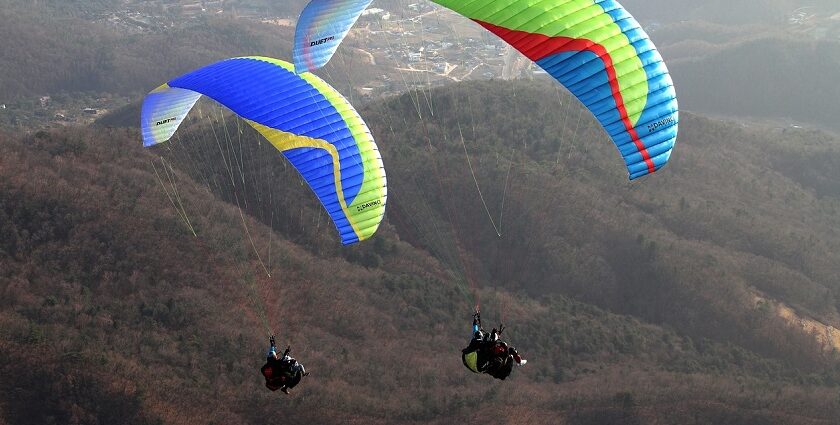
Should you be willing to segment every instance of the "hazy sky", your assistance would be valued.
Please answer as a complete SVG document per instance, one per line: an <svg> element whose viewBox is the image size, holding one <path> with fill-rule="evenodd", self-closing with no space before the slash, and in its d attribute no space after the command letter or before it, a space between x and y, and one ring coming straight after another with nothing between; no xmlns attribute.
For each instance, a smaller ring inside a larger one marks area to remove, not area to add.
<svg viewBox="0 0 840 425"><path fill-rule="evenodd" d="M664 22L676 22L686 20L704 20L722 23L752 23L775 24L787 21L799 8L808 7L805 12L810 13L823 14L840 12L840 3L836 0L706 0L702 1L686 0L621 0L622 4L630 10L641 21L660 20Z"/></svg>

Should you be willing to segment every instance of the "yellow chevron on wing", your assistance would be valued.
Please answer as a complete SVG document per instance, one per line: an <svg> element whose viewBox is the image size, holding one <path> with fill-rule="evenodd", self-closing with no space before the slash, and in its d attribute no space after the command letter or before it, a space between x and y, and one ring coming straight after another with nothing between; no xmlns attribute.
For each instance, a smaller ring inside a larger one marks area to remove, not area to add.
<svg viewBox="0 0 840 425"><path fill-rule="evenodd" d="M337 150L334 145L324 140L297 135L265 126L250 120L244 120L247 122L259 132L274 146L281 152L301 148L313 148L322 149L328 152L331 156L333 160L333 172L335 183L337 197L341 207L348 221L359 238L362 238L362 233L358 228L351 215L344 196L341 177L340 158Z"/></svg>

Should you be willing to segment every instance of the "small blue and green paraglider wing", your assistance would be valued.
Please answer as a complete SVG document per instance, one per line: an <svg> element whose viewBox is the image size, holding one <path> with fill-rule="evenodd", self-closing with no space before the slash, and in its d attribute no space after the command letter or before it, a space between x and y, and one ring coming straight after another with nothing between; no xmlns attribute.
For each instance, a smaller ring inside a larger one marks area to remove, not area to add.
<svg viewBox="0 0 840 425"><path fill-rule="evenodd" d="M324 66L332 57L350 30L367 7L371 4L372 0L313 0L306 7L300 16L296 29L293 54L296 73L311 72Z"/></svg>

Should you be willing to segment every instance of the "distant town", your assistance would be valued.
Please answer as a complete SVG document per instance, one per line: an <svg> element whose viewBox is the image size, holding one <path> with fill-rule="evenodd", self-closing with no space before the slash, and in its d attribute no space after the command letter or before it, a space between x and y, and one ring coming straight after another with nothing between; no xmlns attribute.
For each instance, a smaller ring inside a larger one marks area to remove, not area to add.
<svg viewBox="0 0 840 425"><path fill-rule="evenodd" d="M380 65L385 73L359 90L370 96L401 92L418 86L470 79L515 78L530 65L503 42L482 29L464 22L463 18L444 8L428 1L413 3L401 11L372 8L365 11L344 45L343 49L352 49L372 65ZM274 16L270 7L257 7L253 1L223 0L197 2L193 1L160 1L129 1L124 10L108 13L96 18L101 22L127 32L144 33L194 25L199 18L209 15L224 15L292 28L296 25L297 16Z"/></svg>
<svg viewBox="0 0 840 425"><path fill-rule="evenodd" d="M368 9L348 36L340 51L342 55L364 62L375 71L353 76L353 93L344 93L356 99L369 99L400 94L410 90L432 87L455 81L498 78L509 79L541 74L539 69L502 41L476 25L471 25L460 16L431 2L425 1L408 5L404 10ZM253 1L229 0L200 1L156 0L149 1L129 0L120 9L86 12L86 19L127 34L153 34L200 25L208 16L223 16L235 19L252 20L263 24L294 28L298 16L282 16L274 12L268 1L264 7ZM109 111L126 105L129 99L98 94L86 97L44 96L17 105L35 109L33 113L19 114L12 122L19 126L35 127L90 123ZM0 114L14 114L1 105ZM321 75L329 81L333 76Z"/></svg>
<svg viewBox="0 0 840 425"><path fill-rule="evenodd" d="M821 15L812 7L802 7L792 12L789 17L787 22L792 31L817 40L827 40L840 41L840 13L828 15Z"/></svg>
<svg viewBox="0 0 840 425"><path fill-rule="evenodd" d="M106 23L116 28L134 33L153 32L169 28L187 27L195 24L195 19L209 15L230 15L237 17L256 19L271 14L271 8L266 4L260 7L258 2L251 1L233 0L194 1L175 0L126 0L121 8L116 10L99 10L88 13L90 19L96 22Z"/></svg>
<svg viewBox="0 0 840 425"><path fill-rule="evenodd" d="M380 6L368 9L348 36L333 63L350 60L366 65L366 69L351 76L330 74L331 67L317 73L331 83L351 81L352 92L344 94L356 100L372 99L464 80L493 79L544 78L544 72L498 38L445 8L428 1L420 1L403 7ZM126 0L117 7L82 10L85 19L126 34L154 34L202 25L208 17L216 16L246 20L293 29L296 24L298 10L291 11L274 1L244 0ZM0 125L26 128L90 123L105 113L128 104L132 99L100 93L68 95L43 95L16 102L0 98ZM791 12L783 26L784 31L817 40L840 40L840 13L830 16L819 14L815 8L803 7ZM647 30L653 34L661 24L649 22Z"/></svg>

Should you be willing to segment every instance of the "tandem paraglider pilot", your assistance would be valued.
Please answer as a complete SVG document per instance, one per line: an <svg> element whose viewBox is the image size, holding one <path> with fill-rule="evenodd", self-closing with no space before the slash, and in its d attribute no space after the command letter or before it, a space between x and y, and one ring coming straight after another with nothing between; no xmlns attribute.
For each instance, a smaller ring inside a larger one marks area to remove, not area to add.
<svg viewBox="0 0 840 425"><path fill-rule="evenodd" d="M266 381L266 387L272 391L280 390L286 394L300 382L302 378L309 375L305 370L304 366L295 359L289 356L291 349L288 345L282 356L278 355L276 350L275 337L271 335L270 340L270 347L267 356L267 363L261 368L261 372Z"/></svg>
<svg viewBox="0 0 840 425"><path fill-rule="evenodd" d="M523 366L527 363L520 355L515 348L500 339L505 326L501 325L498 330L494 328L489 334L481 328L480 312L476 311L473 318L473 336L468 347L462 350L462 360L465 366L474 373L486 373L497 379L504 380L511 374L514 365Z"/></svg>

